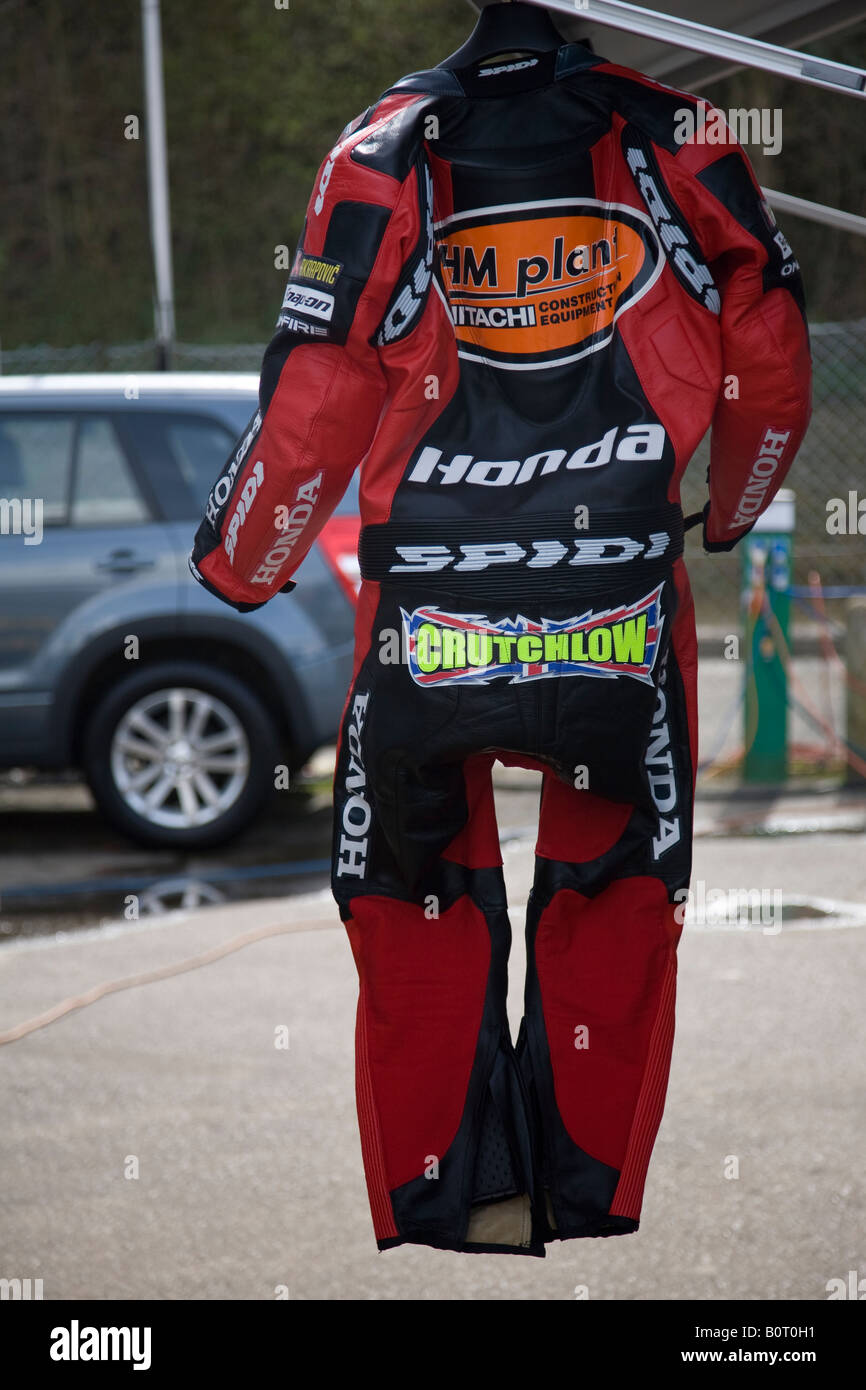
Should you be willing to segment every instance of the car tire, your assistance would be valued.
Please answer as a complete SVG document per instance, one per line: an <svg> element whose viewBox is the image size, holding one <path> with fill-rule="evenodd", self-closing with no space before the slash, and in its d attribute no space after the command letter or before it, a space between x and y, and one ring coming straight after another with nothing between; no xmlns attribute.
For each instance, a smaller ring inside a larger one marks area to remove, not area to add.
<svg viewBox="0 0 866 1390"><path fill-rule="evenodd" d="M250 823L274 786L274 769L280 754L280 739L272 716L252 689L233 675L199 662L164 662L125 678L103 695L89 719L83 741L83 769L94 797L105 818L132 838L146 844L180 848L203 848L226 842Z"/></svg>

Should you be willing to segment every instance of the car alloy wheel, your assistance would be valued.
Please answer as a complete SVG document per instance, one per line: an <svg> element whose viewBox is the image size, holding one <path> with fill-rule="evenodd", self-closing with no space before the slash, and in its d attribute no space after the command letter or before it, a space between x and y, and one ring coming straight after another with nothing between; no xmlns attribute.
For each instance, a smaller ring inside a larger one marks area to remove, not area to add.
<svg viewBox="0 0 866 1390"><path fill-rule="evenodd" d="M209 824L227 812L237 802L247 782L250 770L250 750L247 735L237 715L219 698L203 690L186 687L174 687L152 691L132 704L117 724L110 747L111 772L118 793L132 812L151 824L171 829L192 829Z"/></svg>

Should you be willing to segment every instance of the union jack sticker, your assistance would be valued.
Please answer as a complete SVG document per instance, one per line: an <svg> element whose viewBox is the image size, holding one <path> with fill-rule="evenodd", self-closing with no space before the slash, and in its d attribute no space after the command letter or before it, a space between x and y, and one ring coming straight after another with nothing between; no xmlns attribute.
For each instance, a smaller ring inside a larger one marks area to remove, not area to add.
<svg viewBox="0 0 866 1390"><path fill-rule="evenodd" d="M598 612L591 611L565 620L531 619L522 615L493 622L483 614L451 614L429 604L410 612L400 608L405 631L410 675L415 683L426 688L447 684L488 684L493 678L508 677L511 684L557 676L581 675L604 678L626 676L650 685L664 619L661 609L662 582L649 594L634 603Z"/></svg>

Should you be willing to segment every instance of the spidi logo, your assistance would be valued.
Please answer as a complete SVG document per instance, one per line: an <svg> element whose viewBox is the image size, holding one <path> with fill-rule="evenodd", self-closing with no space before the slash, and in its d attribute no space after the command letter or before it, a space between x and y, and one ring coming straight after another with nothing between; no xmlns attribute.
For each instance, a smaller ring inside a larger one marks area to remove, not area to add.
<svg viewBox="0 0 866 1390"><path fill-rule="evenodd" d="M244 524L255 500L259 489L264 482L264 466L262 460L257 460L246 480L231 518L224 540L224 548L229 560L233 564L239 530Z"/></svg>
<svg viewBox="0 0 866 1390"><path fill-rule="evenodd" d="M530 68L538 65L538 58L532 58L501 65L483 68L479 69L478 75L480 78L493 76L505 73L518 71Z"/></svg>
<svg viewBox="0 0 866 1390"><path fill-rule="evenodd" d="M666 188L651 151L637 142L629 144L624 135L624 153L638 190L657 229L674 273L691 295L713 314L718 315L721 309L721 298L710 271L701 258L698 247L684 225L680 222L678 213L669 201Z"/></svg>

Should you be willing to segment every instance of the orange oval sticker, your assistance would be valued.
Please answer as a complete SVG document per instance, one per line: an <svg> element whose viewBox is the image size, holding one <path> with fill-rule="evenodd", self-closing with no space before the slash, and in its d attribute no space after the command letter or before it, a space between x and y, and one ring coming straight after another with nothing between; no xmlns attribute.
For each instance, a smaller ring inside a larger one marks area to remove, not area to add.
<svg viewBox="0 0 866 1390"><path fill-rule="evenodd" d="M523 204L476 210L451 217L437 228L437 270L450 310L461 355L516 369L536 368L570 362L609 343L618 314L637 301L661 273L663 263L655 230L647 217L635 209L583 200L558 200L545 204Z"/></svg>

